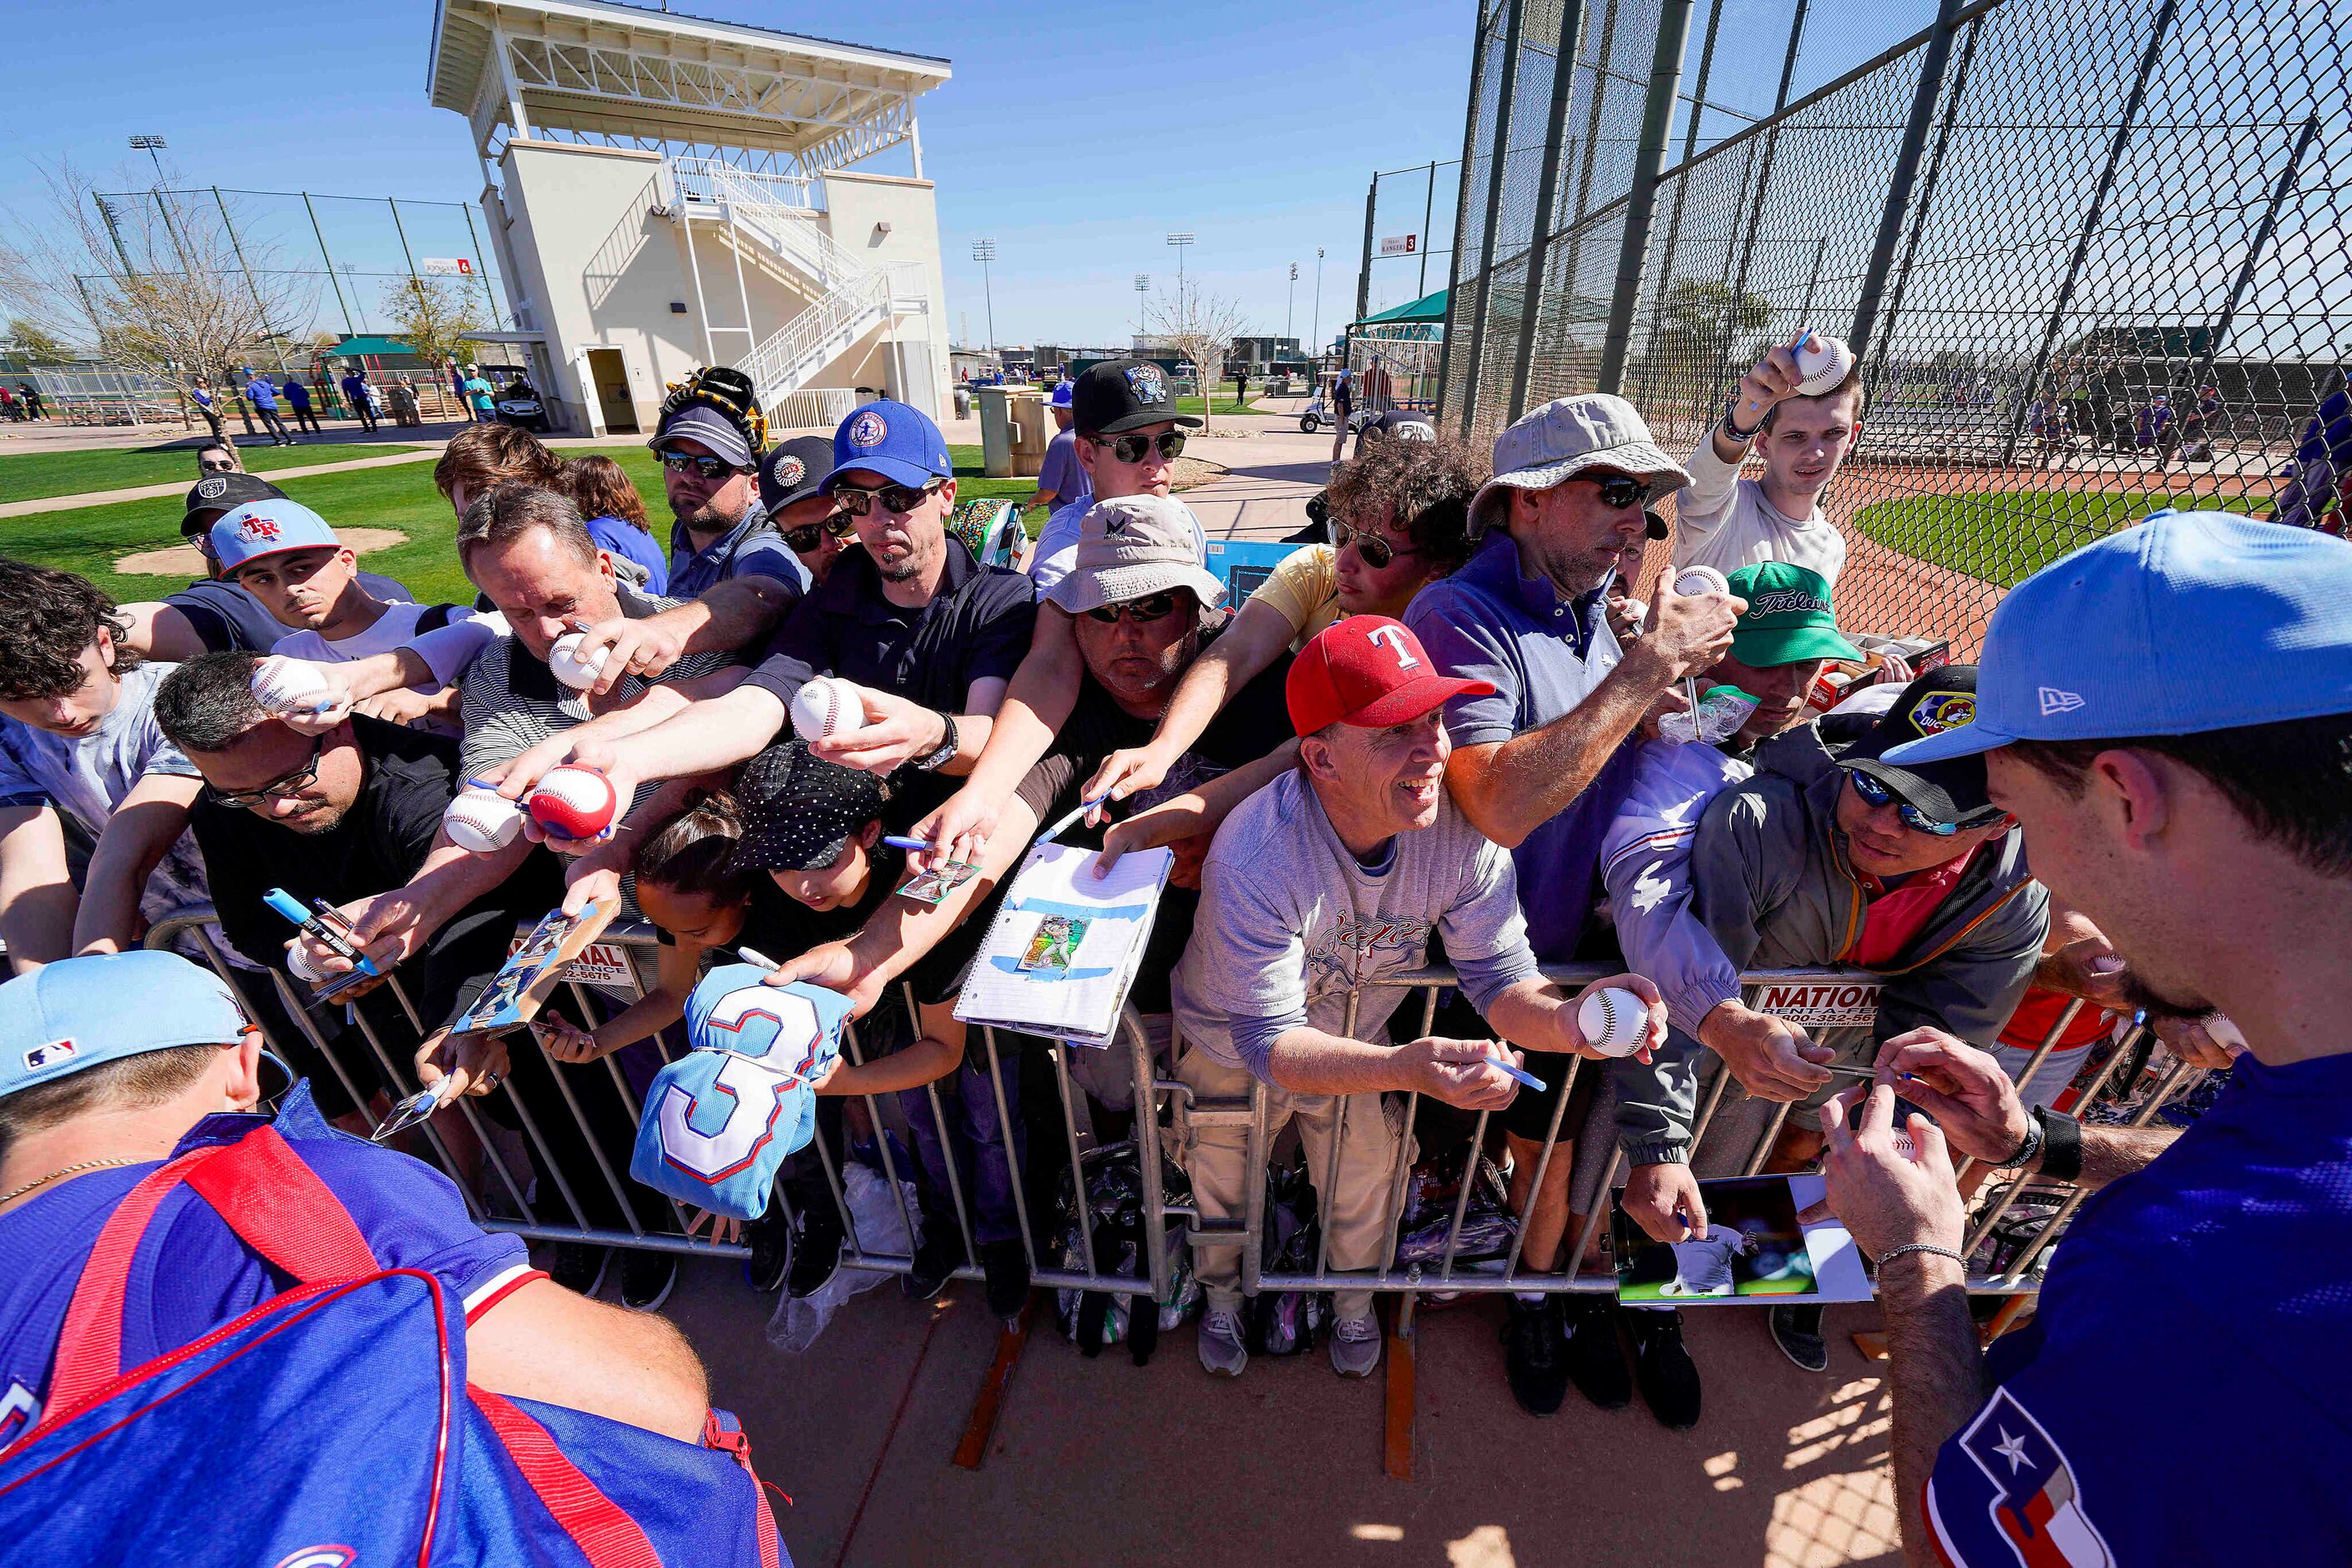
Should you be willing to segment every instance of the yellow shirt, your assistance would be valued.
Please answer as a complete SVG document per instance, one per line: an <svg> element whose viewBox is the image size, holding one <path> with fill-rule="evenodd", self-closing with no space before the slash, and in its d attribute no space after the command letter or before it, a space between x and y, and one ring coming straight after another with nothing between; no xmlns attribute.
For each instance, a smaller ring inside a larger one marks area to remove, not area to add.
<svg viewBox="0 0 2352 1568"><path fill-rule="evenodd" d="M1337 596L1335 548L1325 543L1301 547L1284 559L1252 595L1253 601L1263 603L1281 615L1294 628L1293 651L1342 616Z"/></svg>

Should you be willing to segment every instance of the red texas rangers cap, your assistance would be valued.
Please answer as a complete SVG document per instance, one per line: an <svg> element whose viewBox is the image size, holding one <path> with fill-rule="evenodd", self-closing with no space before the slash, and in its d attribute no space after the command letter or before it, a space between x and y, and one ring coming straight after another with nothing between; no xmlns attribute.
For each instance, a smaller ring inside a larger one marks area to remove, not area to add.
<svg viewBox="0 0 2352 1568"><path fill-rule="evenodd" d="M1296 732L1305 737L1337 722L1362 728L1384 728L1419 719L1455 696L1491 694L1496 689L1487 681L1439 675L1413 633L1393 618L1355 615L1333 624L1310 640L1294 660L1286 679L1286 704Z"/></svg>

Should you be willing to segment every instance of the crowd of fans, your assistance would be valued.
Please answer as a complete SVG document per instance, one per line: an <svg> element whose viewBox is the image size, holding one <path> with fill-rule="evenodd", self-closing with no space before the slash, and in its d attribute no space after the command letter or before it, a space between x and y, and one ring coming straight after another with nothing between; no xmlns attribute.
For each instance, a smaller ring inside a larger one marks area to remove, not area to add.
<svg viewBox="0 0 2352 1568"><path fill-rule="evenodd" d="M898 1097L926 1223L907 1289L923 1297L975 1264L993 1311L1016 1314L1031 1286L1016 1184L1061 1139L1026 1131L1055 1090L1035 1041L1005 1034L995 1073L951 1005L1008 875L1042 828L1116 857L1169 846L1177 867L1131 997L1169 1075L1202 1099L1266 1089L1273 1132L1295 1126L1335 1271L1379 1266L1398 1168L1468 1129L1435 1117L1402 1136L1398 1091L1494 1116L1526 1276L1558 1275L1600 1194L1577 1184L1579 1143L1622 1150L1624 1212L1661 1243L1706 1236L1701 1176L1737 1173L1774 1127L1763 1170L1840 1169L1858 1193L1887 1113L1850 1084L1917 1051L1916 1103L1993 1119L1979 1158L2014 1163L2098 1040L2142 1008L2185 1061L2227 1066L2210 1005L2156 1006L2099 926L2038 880L2018 812L1980 753L1948 743L1993 700L1991 671L1864 652L1834 609L1846 544L1818 504L1864 427L1860 378L1804 396L1788 349L1749 370L1733 405L1769 411L1753 430L1725 418L1693 454L1662 450L1633 406L1608 395L1562 398L1519 419L1486 453L1451 439L1366 442L1330 479L1326 541L1304 543L1243 604L1228 605L1197 520L1169 489L1189 427L1155 366L1111 361L1081 374L1067 396L1073 461L1024 570L982 563L967 545L947 443L924 413L891 400L861 405L833 436L773 443L743 377L707 369L672 393L653 441L673 522L665 549L620 466L494 423L465 429L434 466L475 603L429 605L359 566L331 522L259 479L208 461L181 524L208 571L160 602L119 605L74 574L0 560L0 925L18 981L132 949L166 913L209 901L238 998L309 1082L307 1116L362 1134L398 1089L350 1032L399 1021L380 986L331 1008L296 1001L352 964L263 901L273 887L334 910L368 960L402 977L425 1032L414 1067L428 1084L454 1074L495 1125L533 1127L529 1157L595 1231L666 1227L662 1196L597 1172L625 1168L635 1130L618 1074L571 1070L612 1055L641 1084L707 963L749 947L855 1005L864 1052L820 1083L816 1141L834 1163L877 1133L858 1100ZM1700 1378L1675 1310L1530 1289L1508 1300L1502 1371L1528 1412L1643 1402L1670 1428L1700 1419ZM566 996L511 1041L447 1033L529 920L613 895L660 942L644 997L586 1010ZM110 1059L74 1068L74 1098L0 1078L0 1151L14 1185L23 1150L105 1106L176 1107L162 1154L205 1111L258 1097L250 1048L205 1036L184 1073ZM624 805L606 834L470 852L441 826L448 801L469 784L519 797L560 763L601 770ZM747 1226L754 1286L812 1294L837 1268L845 1236L814 1147L781 1177L791 1203ZM1874 1021L1808 1029L1742 1001L1742 970L1867 969L1882 979ZM1637 1055L1604 1055L1541 964L1601 960L1651 1011ZM558 1301L595 1293L610 1268L626 1308L660 1306L677 1255L581 1242L546 1255ZM1179 1152L1203 1221L1241 1218L1250 1177L1244 1129L1204 1124ZM1236 1248L1201 1249L1202 1366L1236 1376L1250 1360ZM812 742L787 722L794 694L818 676L855 682L865 723ZM1330 1363L1362 1377L1382 1353L1369 1290L1334 1295ZM1780 1352L1814 1373L1830 1364L1818 1308L1759 1314ZM516 1244L436 1254L468 1301L523 1265ZM1070 1054L1098 1126L1135 1112L1128 1072ZM481 1142L451 1115L435 1121L452 1167L494 1202ZM1436 962L1462 983L1427 1026L1393 978ZM955 861L980 872L935 905L895 896L908 873ZM326 698L292 710L264 705L283 660L305 660ZM23 1207L95 1201L99 1176L0 1196ZM1696 1155L1698 1109L1717 1073L1739 1083ZM2085 1002L2022 1096L2012 1083L2076 997ZM549 656L572 633L593 684L559 682ZM39 1373L2 1366L37 1408Z"/></svg>

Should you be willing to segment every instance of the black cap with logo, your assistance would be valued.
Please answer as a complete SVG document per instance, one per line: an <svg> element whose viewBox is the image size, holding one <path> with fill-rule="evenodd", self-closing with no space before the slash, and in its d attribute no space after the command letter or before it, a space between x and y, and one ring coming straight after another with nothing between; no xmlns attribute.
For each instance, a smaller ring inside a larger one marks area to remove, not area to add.
<svg viewBox="0 0 2352 1568"><path fill-rule="evenodd" d="M252 474L237 471L205 476L187 493L181 530L184 538L193 538L204 532L226 511L256 500L289 499L281 489Z"/></svg>
<svg viewBox="0 0 2352 1568"><path fill-rule="evenodd" d="M777 518L785 508L803 500L824 495L824 482L833 468L833 442L827 436L798 437L777 445L760 464L758 480L761 502L771 517Z"/></svg>
<svg viewBox="0 0 2352 1568"><path fill-rule="evenodd" d="M1190 428L1202 425L1201 418L1178 413L1169 388L1166 374L1160 366L1145 360L1111 360L1093 364L1076 378L1072 395L1073 425L1080 434L1107 437L1157 424L1171 423Z"/></svg>
<svg viewBox="0 0 2352 1568"><path fill-rule="evenodd" d="M1935 821L1969 827L1987 826L2003 815L1990 800L1982 755L1976 754L1908 766L1895 766L1877 759L1895 746L1975 722L1979 668L1969 664L1947 664L1915 678L1873 727L1837 758L1842 768L1867 774Z"/></svg>

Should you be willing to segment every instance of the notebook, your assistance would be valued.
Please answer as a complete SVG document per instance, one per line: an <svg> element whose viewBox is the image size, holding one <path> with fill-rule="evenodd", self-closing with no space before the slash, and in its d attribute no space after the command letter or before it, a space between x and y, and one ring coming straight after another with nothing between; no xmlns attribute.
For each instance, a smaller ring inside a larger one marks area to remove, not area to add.
<svg viewBox="0 0 2352 1568"><path fill-rule="evenodd" d="M1119 859L1107 877L1096 877L1097 851L1041 840L1025 857L965 977L953 1016L967 1024L1007 1027L1099 1047L1108 1045L1145 951L1174 857L1166 847L1131 852Z"/></svg>

